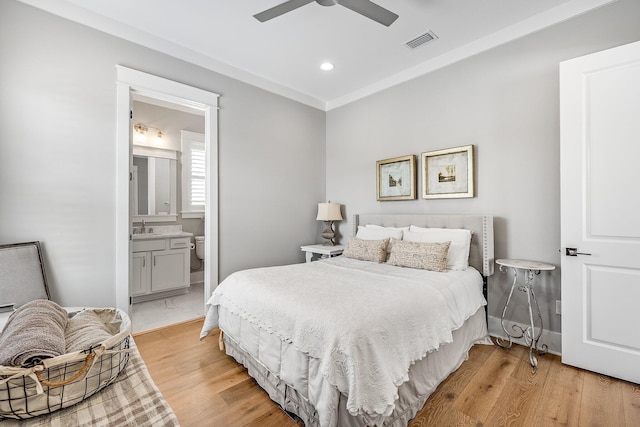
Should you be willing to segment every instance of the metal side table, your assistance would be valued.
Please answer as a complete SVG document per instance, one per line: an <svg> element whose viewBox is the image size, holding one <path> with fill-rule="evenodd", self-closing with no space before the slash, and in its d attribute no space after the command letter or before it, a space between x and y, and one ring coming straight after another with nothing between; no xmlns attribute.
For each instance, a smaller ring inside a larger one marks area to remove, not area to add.
<svg viewBox="0 0 640 427"><path fill-rule="evenodd" d="M513 282L506 302L504 306L501 318L501 322L502 328L508 338L508 346L502 338L497 338L495 343L504 348L511 348L512 344L512 339L518 339L523 338L529 347L529 357L534 373L537 369L537 359L533 354L534 348L539 355L543 355L547 352L548 348L546 344L539 345L539 340L543 330L543 323L541 313L535 295L533 288L534 277L542 271L550 271L555 269L555 266L549 264L533 261L510 259L499 259L495 261L499 266L501 272L506 273L510 267L513 273ZM519 325L514 324L512 328L516 333L514 334L510 333L505 326L505 314L512 297L513 292L516 287L527 294L528 309L530 322L530 326L523 328ZM535 307L540 325L538 333L536 335L532 306L532 300ZM518 270L524 270L524 283L518 283Z"/></svg>

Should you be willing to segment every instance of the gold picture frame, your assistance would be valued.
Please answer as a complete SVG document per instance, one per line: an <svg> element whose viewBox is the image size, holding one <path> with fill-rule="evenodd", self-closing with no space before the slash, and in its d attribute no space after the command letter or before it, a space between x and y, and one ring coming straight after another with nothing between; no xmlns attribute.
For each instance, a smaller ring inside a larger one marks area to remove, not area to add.
<svg viewBox="0 0 640 427"><path fill-rule="evenodd" d="M416 184L416 154L376 161L377 201L383 201L406 200L415 200L417 197Z"/></svg>
<svg viewBox="0 0 640 427"><path fill-rule="evenodd" d="M422 178L423 198L428 199L451 198L471 198L475 196L474 161L474 145L465 146L422 153Z"/></svg>

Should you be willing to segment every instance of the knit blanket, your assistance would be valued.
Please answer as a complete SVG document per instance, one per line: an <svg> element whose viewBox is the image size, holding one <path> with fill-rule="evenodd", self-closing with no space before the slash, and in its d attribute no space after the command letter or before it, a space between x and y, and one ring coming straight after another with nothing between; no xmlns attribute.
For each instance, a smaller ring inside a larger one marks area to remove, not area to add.
<svg viewBox="0 0 640 427"><path fill-rule="evenodd" d="M28 367L37 364L44 359L59 356L65 353L65 330L68 320L67 311L52 301L39 299L31 301L19 307L9 318L0 336L0 365L9 366Z"/></svg>
<svg viewBox="0 0 640 427"><path fill-rule="evenodd" d="M232 274L217 287L208 303L209 315L219 305L268 332L277 335L284 341L292 343L296 349L320 360L321 374L347 397L347 408L352 415L359 415L373 425L393 411L398 394L397 387L408 380L408 370L412 363L421 359L444 343L451 343L453 326L442 292L423 280L397 277L390 281L387 276L366 271L361 271L321 262L246 270Z"/></svg>
<svg viewBox="0 0 640 427"><path fill-rule="evenodd" d="M87 350L106 340L111 338L120 332L121 321L119 317L114 315L112 309L103 309L95 308L93 309L83 310L73 315L69 320L65 331L66 345L66 353Z"/></svg>

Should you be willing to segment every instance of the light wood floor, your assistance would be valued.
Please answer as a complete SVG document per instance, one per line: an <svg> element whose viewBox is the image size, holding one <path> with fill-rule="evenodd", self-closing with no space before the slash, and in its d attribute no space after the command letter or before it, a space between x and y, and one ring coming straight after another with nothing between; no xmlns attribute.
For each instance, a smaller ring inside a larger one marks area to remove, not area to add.
<svg viewBox="0 0 640 427"><path fill-rule="evenodd" d="M550 426L554 425L575 426L640 426L640 386L608 377L562 365L559 357L551 355L540 356L538 373L532 375L526 347L516 346L508 351L495 346L476 345L471 349L469 359L438 388L409 426ZM154 380L173 409L183 427L200 426L275 426L279 427L298 426L293 420L268 398L267 394L249 377L244 368L218 349L217 334L200 341L198 337L202 323L201 319L134 335L135 340Z"/></svg>

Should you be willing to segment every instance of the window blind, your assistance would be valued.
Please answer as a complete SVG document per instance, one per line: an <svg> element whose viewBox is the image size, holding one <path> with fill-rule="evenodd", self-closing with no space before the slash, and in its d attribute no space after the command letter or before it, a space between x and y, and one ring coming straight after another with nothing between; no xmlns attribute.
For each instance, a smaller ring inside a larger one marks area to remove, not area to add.
<svg viewBox="0 0 640 427"><path fill-rule="evenodd" d="M200 210L204 209L205 201L205 154L204 147L200 147L195 144L192 144L191 149L191 167L190 202L192 208L198 206L197 210Z"/></svg>
<svg viewBox="0 0 640 427"><path fill-rule="evenodd" d="M204 213L206 201L206 155L204 139L205 135L187 131L182 131L182 204L181 211L184 218L202 218Z"/></svg>

